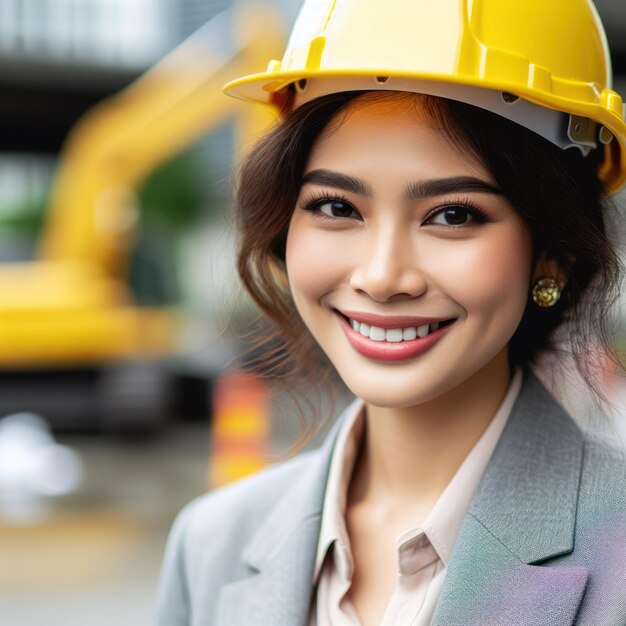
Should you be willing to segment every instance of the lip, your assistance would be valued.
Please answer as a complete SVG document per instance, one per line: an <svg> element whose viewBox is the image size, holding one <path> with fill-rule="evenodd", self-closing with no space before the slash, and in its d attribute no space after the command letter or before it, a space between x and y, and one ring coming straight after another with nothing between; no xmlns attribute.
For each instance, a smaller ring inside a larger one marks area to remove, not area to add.
<svg viewBox="0 0 626 626"><path fill-rule="evenodd" d="M365 337L353 329L347 319L341 314L337 313L337 316L349 342L356 351L367 358L390 362L406 360L420 355L432 347L448 330L455 322L445 326L429 333L426 337L394 343L383 341L374 341ZM398 328L397 319L412 321L404 326L413 326L413 320L419 320L428 318L410 318L384 317L390 324L392 320L397 324L392 326L379 326L384 328ZM364 319L353 317L358 321L368 322ZM380 318L378 316L373 316L368 319ZM432 319L432 322L445 320ZM378 322L373 324L378 326Z"/></svg>
<svg viewBox="0 0 626 626"><path fill-rule="evenodd" d="M415 326L415 327L431 323L447 321L453 318L433 317L397 316L384 316L371 313L358 312L354 311L337 311L339 314L350 318L359 322L364 323L386 329L403 328Z"/></svg>

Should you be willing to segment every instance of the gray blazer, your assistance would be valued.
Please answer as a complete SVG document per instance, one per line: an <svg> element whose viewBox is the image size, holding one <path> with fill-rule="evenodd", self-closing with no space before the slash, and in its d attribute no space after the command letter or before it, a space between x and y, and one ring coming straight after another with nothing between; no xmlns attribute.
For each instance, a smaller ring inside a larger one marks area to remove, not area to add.
<svg viewBox="0 0 626 626"><path fill-rule="evenodd" d="M536 377L526 371L520 394L459 531L432 624L447 626L626 626L626 465L622 453L586 437ZM194 500L181 511L170 533L163 566L157 606L157 626L305 626L312 593L312 576L330 456L337 431L337 424L320 448Z"/></svg>

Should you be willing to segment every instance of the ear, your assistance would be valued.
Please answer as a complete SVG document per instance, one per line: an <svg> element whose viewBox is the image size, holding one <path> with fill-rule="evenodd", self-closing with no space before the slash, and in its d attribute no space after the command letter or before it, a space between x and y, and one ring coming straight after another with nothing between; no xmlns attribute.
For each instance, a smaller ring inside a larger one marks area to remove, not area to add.
<svg viewBox="0 0 626 626"><path fill-rule="evenodd" d="M559 287L562 291L567 283L568 275L568 271L559 263L555 259L548 256L547 252L543 249L540 253L535 264L531 286L535 284L540 278L549 277L555 279L559 285Z"/></svg>

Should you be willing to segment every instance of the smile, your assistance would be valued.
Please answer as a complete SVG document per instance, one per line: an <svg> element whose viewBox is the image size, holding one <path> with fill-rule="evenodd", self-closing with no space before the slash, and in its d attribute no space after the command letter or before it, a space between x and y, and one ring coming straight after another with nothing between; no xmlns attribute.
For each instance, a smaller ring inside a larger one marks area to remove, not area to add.
<svg viewBox="0 0 626 626"><path fill-rule="evenodd" d="M434 345L446 332L455 319L439 319L432 322L425 318L391 317L376 316L368 314L345 314L337 312L342 328L349 342L356 351L369 358L386 361L395 361L407 359L420 355Z"/></svg>
<svg viewBox="0 0 626 626"><path fill-rule="evenodd" d="M363 336L375 341L384 341L392 343L398 343L404 341L409 341L425 337L430 333L436 331L440 326L440 322L435 322L418 326L410 326L402 328L384 328L364 323L348 318L353 329L358 332Z"/></svg>

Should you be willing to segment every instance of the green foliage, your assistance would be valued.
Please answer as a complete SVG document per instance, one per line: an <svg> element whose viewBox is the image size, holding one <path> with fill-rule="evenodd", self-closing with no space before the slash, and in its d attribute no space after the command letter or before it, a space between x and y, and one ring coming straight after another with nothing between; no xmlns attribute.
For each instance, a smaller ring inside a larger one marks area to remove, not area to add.
<svg viewBox="0 0 626 626"><path fill-rule="evenodd" d="M192 150L175 156L151 173L136 190L140 213L140 223L135 246L130 259L129 283L140 305L155 305L172 304L180 301L180 288L178 284L178 250L181 234L194 227L204 212L210 210L213 200L209 194L210 187L205 173L208 168L197 152ZM40 198L20 200L0 208L0 260L24 260L31 258L45 225L46 212L49 207L49 198L45 192Z"/></svg>
<svg viewBox="0 0 626 626"><path fill-rule="evenodd" d="M201 160L192 152L185 152L168 161L149 175L138 190L138 195L141 214L142 227L150 228L150 223L157 223L178 231L190 226L199 216L203 208L208 202L207 194L203 182L203 166Z"/></svg>
<svg viewBox="0 0 626 626"><path fill-rule="evenodd" d="M48 203L48 197L44 196L34 199L18 201L8 206L3 206L0 212L0 232L19 232L37 238L42 230L46 208Z"/></svg>
<svg viewBox="0 0 626 626"><path fill-rule="evenodd" d="M129 282L139 304L155 306L178 303L181 296L178 280L179 260L177 252L181 234L195 226L202 214L211 205L205 173L206 165L196 152L192 150L175 156L151 173L137 190L140 213L140 227L135 247L131 259Z"/></svg>

